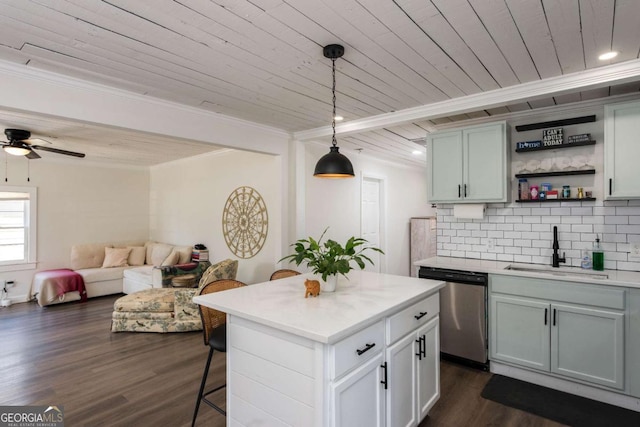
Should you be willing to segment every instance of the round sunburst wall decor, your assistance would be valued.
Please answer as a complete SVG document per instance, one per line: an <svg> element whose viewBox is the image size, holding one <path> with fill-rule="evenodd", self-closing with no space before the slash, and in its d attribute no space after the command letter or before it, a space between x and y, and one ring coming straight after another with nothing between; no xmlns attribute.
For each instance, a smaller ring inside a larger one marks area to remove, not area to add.
<svg viewBox="0 0 640 427"><path fill-rule="evenodd" d="M237 256L244 259L251 258L261 250L266 240L268 229L268 215L266 206L260 194L251 187L244 186L236 189L229 196L224 206L222 222L223 234L228 248Z"/></svg>

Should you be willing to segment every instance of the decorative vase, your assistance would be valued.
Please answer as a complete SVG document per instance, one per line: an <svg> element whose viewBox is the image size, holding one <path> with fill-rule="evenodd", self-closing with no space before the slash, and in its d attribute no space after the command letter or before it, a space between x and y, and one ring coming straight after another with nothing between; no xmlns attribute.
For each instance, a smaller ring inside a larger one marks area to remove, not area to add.
<svg viewBox="0 0 640 427"><path fill-rule="evenodd" d="M336 288L338 279L337 275L329 275L328 277L327 275L327 280L325 281L320 278L321 286L321 291L324 292L334 292Z"/></svg>

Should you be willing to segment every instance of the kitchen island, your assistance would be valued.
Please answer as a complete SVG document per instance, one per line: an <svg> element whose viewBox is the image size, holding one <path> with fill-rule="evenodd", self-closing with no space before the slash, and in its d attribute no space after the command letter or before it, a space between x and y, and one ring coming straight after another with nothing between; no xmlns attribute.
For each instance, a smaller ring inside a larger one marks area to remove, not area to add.
<svg viewBox="0 0 640 427"><path fill-rule="evenodd" d="M304 281L310 275L301 275L196 297L193 302L227 312L227 425L296 426L354 426L417 425L439 397L439 337L438 332L439 292L444 282L352 270L348 280L341 278L335 292L305 299Z"/></svg>

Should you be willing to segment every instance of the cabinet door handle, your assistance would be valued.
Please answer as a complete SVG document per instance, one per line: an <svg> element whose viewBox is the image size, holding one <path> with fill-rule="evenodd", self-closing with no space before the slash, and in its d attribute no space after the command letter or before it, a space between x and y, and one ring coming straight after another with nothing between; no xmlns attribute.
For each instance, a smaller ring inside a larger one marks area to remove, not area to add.
<svg viewBox="0 0 640 427"><path fill-rule="evenodd" d="M553 309L553 326L556 326L556 309Z"/></svg>
<svg viewBox="0 0 640 427"><path fill-rule="evenodd" d="M461 195L461 185L458 185L458 196L460 199Z"/></svg>
<svg viewBox="0 0 640 427"><path fill-rule="evenodd" d="M421 351L422 357L425 357L426 359L426 335L423 334L421 338L420 337L421 343Z"/></svg>
<svg viewBox="0 0 640 427"><path fill-rule="evenodd" d="M610 178L609 181L609 195L612 195L612 178Z"/></svg>
<svg viewBox="0 0 640 427"><path fill-rule="evenodd" d="M356 352L359 356L363 354L375 346L375 343L367 343L363 349L357 349Z"/></svg>
<svg viewBox="0 0 640 427"><path fill-rule="evenodd" d="M547 318L548 310L549 309L545 308L544 319L544 325L547 325Z"/></svg>
<svg viewBox="0 0 640 427"><path fill-rule="evenodd" d="M414 318L417 320L421 319L423 317L429 313L427 312L419 312L419 315L414 315Z"/></svg>
<svg viewBox="0 0 640 427"><path fill-rule="evenodd" d="M467 184L464 184L464 196L466 199L467 195Z"/></svg>
<svg viewBox="0 0 640 427"><path fill-rule="evenodd" d="M415 340L418 346L417 352L415 354L418 358L420 361L422 358L422 339L420 336L420 338Z"/></svg>
<svg viewBox="0 0 640 427"><path fill-rule="evenodd" d="M380 366L383 370L383 380L380 381L380 383L384 385L384 389L387 390L388 386L387 371L387 362L385 362Z"/></svg>

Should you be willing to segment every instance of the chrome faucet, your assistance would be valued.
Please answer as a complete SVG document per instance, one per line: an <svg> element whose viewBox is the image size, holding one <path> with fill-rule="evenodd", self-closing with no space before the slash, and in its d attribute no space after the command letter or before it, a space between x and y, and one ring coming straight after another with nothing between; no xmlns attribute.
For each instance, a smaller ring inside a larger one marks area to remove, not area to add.
<svg viewBox="0 0 640 427"><path fill-rule="evenodd" d="M558 254L559 249L558 236L557 226L553 226L553 244L552 267L558 268L559 267L559 263L566 263L566 256L564 252L562 258L559 257L559 252Z"/></svg>

